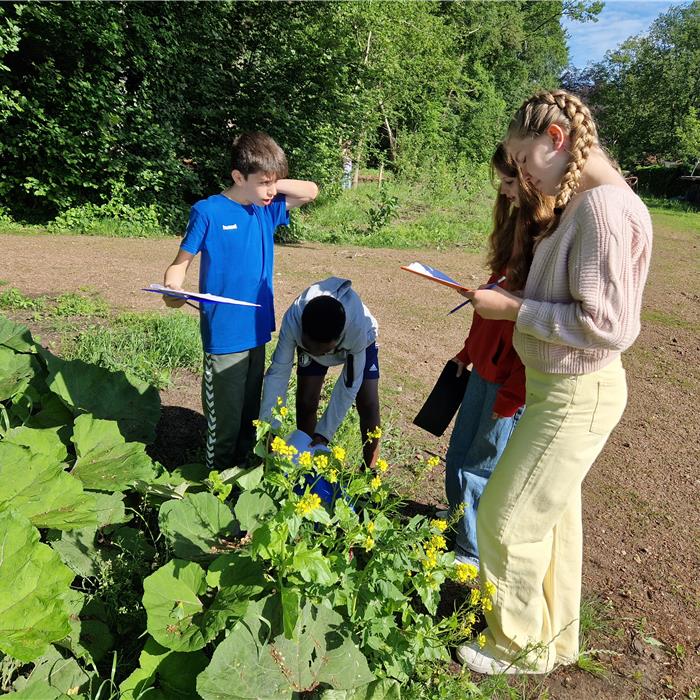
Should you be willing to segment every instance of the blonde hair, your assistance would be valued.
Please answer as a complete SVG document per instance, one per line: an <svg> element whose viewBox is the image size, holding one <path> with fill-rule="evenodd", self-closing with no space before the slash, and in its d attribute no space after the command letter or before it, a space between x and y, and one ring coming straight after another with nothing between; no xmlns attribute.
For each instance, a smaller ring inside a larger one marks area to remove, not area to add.
<svg viewBox="0 0 700 700"><path fill-rule="evenodd" d="M537 93L524 102L509 125L507 138L524 138L542 135L553 124L557 124L568 133L570 141L570 160L560 184L555 203L555 212L559 217L571 198L576 192L584 166L593 147L598 146L598 138L597 129L589 109L578 97L564 90Z"/></svg>

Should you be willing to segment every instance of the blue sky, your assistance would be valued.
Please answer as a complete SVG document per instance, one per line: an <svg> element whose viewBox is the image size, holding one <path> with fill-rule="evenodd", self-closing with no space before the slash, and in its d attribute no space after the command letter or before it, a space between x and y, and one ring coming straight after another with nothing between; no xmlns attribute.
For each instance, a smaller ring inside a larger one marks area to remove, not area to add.
<svg viewBox="0 0 700 700"><path fill-rule="evenodd" d="M568 41L571 63L578 68L583 68L588 62L601 60L607 51L613 49L630 36L646 32L654 19L674 5L687 4L680 0L607 0L597 22L578 23L566 19L563 24L569 35Z"/></svg>

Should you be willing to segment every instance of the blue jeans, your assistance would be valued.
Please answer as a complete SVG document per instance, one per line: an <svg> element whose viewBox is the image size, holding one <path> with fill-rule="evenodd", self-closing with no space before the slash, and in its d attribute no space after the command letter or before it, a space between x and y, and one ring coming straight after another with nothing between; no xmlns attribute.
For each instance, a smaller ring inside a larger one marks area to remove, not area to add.
<svg viewBox="0 0 700 700"><path fill-rule="evenodd" d="M524 409L520 407L512 418L491 419L497 393L501 385L486 381L473 369L458 413L446 456L446 493L451 513L461 505L465 504L464 515L455 525L455 552L459 558L478 566L478 552L476 526L476 513L481 495Z"/></svg>

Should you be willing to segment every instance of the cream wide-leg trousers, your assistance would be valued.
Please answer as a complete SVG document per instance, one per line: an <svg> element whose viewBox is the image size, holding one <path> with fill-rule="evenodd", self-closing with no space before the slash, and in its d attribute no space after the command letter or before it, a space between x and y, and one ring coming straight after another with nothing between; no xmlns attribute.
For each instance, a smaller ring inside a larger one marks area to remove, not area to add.
<svg viewBox="0 0 700 700"><path fill-rule="evenodd" d="M482 579L490 581L496 588L492 610L486 614L488 626L485 651L502 660L512 660L544 673L557 665L576 662L579 649L579 614L581 591L582 545L581 484L623 413L627 399L626 377L621 362L618 358L601 370L586 375L553 375L526 368L526 409L487 485L478 508L477 531Z"/></svg>

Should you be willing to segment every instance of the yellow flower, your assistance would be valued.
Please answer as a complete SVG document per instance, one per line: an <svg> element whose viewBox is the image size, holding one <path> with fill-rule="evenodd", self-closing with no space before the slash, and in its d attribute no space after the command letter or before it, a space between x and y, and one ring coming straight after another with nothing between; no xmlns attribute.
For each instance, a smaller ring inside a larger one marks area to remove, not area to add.
<svg viewBox="0 0 700 700"><path fill-rule="evenodd" d="M259 427L262 425L262 421L258 419L254 419L252 422L253 426L255 427Z"/></svg>
<svg viewBox="0 0 700 700"><path fill-rule="evenodd" d="M365 539L363 544L365 551L369 551L373 548L375 544L375 540L370 536L368 535Z"/></svg>
<svg viewBox="0 0 700 700"><path fill-rule="evenodd" d="M314 463L319 472L322 473L328 466L329 461L327 455L323 454L317 454L314 458Z"/></svg>
<svg viewBox="0 0 700 700"><path fill-rule="evenodd" d="M367 431L367 435L368 439L380 439L382 436L382 432L381 428L378 426L373 430Z"/></svg>
<svg viewBox="0 0 700 700"><path fill-rule="evenodd" d="M333 457L340 462L344 461L346 457L346 450L341 446L333 446L332 451Z"/></svg>
<svg viewBox="0 0 700 700"><path fill-rule="evenodd" d="M474 565L460 562L455 565L457 581L461 583L466 583L477 578L478 572Z"/></svg>
<svg viewBox="0 0 700 700"><path fill-rule="evenodd" d="M278 396L276 402L278 406L281 406L283 404L283 400L281 396Z"/></svg>
<svg viewBox="0 0 700 700"><path fill-rule="evenodd" d="M482 610L485 612L490 612L493 608L492 602L490 598L482 596L481 603Z"/></svg>
<svg viewBox="0 0 700 700"><path fill-rule="evenodd" d="M282 418L286 418L288 414L288 409L286 406L282 406L279 410L279 412L282 417Z"/></svg>
<svg viewBox="0 0 700 700"><path fill-rule="evenodd" d="M426 461L428 467L432 469L438 465L440 461L439 457L435 456L430 456Z"/></svg>
<svg viewBox="0 0 700 700"><path fill-rule="evenodd" d="M476 641L480 648L484 647L486 643L486 638L484 634L479 634Z"/></svg>
<svg viewBox="0 0 700 700"><path fill-rule="evenodd" d="M376 463L376 466L379 472L384 473L388 470L389 466L387 462L383 459L378 459Z"/></svg>
<svg viewBox="0 0 700 700"><path fill-rule="evenodd" d="M326 477L329 483L333 484L337 482L338 478L338 470L333 468L327 473Z"/></svg>
<svg viewBox="0 0 700 700"><path fill-rule="evenodd" d="M489 597L491 597L495 594L496 590L496 589L495 585L491 582L490 581L486 581L484 585L484 589L486 593Z"/></svg>
<svg viewBox="0 0 700 700"><path fill-rule="evenodd" d="M321 498L316 494L306 493L295 506L296 513L302 516L305 516L317 509L321 506Z"/></svg>
<svg viewBox="0 0 700 700"><path fill-rule="evenodd" d="M277 435L273 440L271 446L272 452L280 455L289 458L295 455L298 451L295 447L286 444L286 442Z"/></svg>
<svg viewBox="0 0 700 700"><path fill-rule="evenodd" d="M481 599L481 595L479 589L475 588L474 587L471 591L470 596L470 604L472 605L478 605Z"/></svg>
<svg viewBox="0 0 700 700"><path fill-rule="evenodd" d="M446 520L439 518L437 518L430 521L430 525L437 530L442 533L447 529L448 525Z"/></svg>
<svg viewBox="0 0 700 700"><path fill-rule="evenodd" d="M301 466L306 468L310 468L313 463L313 458L311 453L305 450L300 456L298 461Z"/></svg>
<svg viewBox="0 0 700 700"><path fill-rule="evenodd" d="M434 549L430 548L425 550L425 558L423 561L423 566L424 570L429 571L433 569L437 566L437 558L438 552Z"/></svg>
<svg viewBox="0 0 700 700"><path fill-rule="evenodd" d="M375 528L375 523L371 521L367 523L367 531L370 535L371 534L374 532Z"/></svg>
<svg viewBox="0 0 700 700"><path fill-rule="evenodd" d="M370 485L372 489L372 490L376 490L382 485L382 481L380 477L377 475L371 480Z"/></svg>
<svg viewBox="0 0 700 700"><path fill-rule="evenodd" d="M435 535L430 538L429 546L438 550L444 550L448 547L445 538L441 535Z"/></svg>

